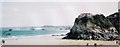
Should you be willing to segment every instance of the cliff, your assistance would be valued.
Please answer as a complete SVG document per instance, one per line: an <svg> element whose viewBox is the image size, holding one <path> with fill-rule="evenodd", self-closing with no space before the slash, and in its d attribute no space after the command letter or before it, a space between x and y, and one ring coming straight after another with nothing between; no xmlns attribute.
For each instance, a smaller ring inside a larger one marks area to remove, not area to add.
<svg viewBox="0 0 120 47"><path fill-rule="evenodd" d="M88 39L97 40L112 40L117 39L118 35L118 32L114 26L110 21L108 18L107 18L102 14L98 14L94 15L90 13L82 13L84 14L80 14L78 17L77 19L76 17L74 24L69 33L67 33L67 36L62 39L79 39L90 40Z"/></svg>

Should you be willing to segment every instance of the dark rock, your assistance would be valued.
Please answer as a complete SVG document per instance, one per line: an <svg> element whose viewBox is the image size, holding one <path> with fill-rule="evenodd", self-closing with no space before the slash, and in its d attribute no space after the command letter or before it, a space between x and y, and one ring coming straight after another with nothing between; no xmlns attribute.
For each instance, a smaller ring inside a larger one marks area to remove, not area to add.
<svg viewBox="0 0 120 47"><path fill-rule="evenodd" d="M5 42L5 40L2 40L3 45Z"/></svg>
<svg viewBox="0 0 120 47"><path fill-rule="evenodd" d="M12 31L12 29L9 29L9 31Z"/></svg>
<svg viewBox="0 0 120 47"><path fill-rule="evenodd" d="M119 22L120 22L119 20L120 16L118 12L117 12L113 14L112 14L107 17L111 22L117 30L119 33L120 35L120 31L118 30L120 30L119 26L120 26Z"/></svg>
<svg viewBox="0 0 120 47"><path fill-rule="evenodd" d="M76 17L74 24L69 33L67 33L67 36L62 39L79 39L90 40L88 39L97 40L114 40L117 35L118 37L118 33L116 29L112 23L110 22L108 18L107 18L102 14L98 14L94 15L90 13L84 13L80 15L79 15L77 19Z"/></svg>

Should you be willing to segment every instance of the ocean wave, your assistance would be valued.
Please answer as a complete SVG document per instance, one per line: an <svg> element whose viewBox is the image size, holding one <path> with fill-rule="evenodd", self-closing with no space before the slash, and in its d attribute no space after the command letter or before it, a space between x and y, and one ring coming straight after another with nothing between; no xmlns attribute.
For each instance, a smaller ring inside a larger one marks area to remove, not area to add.
<svg viewBox="0 0 120 47"><path fill-rule="evenodd" d="M26 38L34 37L43 36L48 36L55 35L66 34L70 31L68 30L63 30L61 31L65 31L67 32L63 32L59 33L61 32L57 33L46 34L38 35L39 34L35 35L24 35L14 36L2 37L2 39L13 39Z"/></svg>

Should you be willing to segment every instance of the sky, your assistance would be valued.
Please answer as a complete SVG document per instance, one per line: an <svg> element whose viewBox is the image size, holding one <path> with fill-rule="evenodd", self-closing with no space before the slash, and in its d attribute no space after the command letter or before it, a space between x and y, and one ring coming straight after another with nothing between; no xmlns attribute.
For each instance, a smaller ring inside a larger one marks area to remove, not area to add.
<svg viewBox="0 0 120 47"><path fill-rule="evenodd" d="M34 0L29 0L28 2L24 0L25 1L21 0L22 1L18 0L14 1L16 0L8 1L10 0L5 0L3 1L2 2L2 25L0 25L0 27L18 27L33 26L38 26L49 25L62 26L73 25L74 23L75 18L77 18L80 13L89 12L94 14L98 14L100 13L105 15L106 16L107 16L113 13L117 12L118 8L118 3L115 1L111 2L113 1L111 0L108 2L107 1L103 2L102 1L100 2L83 2L85 1L81 2L72 2L68 1L70 2L64 1L66 2L61 1L53 2L55 1L51 2L46 2L47 0L42 2L37 0L35 0L35 2L32 1ZM37 1L39 2L36 2Z"/></svg>
<svg viewBox="0 0 120 47"><path fill-rule="evenodd" d="M118 3L118 9L120 9L120 0Z"/></svg>
<svg viewBox="0 0 120 47"><path fill-rule="evenodd" d="M0 0L3 2L118 2L120 0Z"/></svg>

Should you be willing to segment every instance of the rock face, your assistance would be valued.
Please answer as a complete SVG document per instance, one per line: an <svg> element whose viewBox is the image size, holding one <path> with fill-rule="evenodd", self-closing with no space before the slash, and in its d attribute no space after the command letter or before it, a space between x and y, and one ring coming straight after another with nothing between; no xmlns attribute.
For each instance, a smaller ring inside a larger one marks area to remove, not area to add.
<svg viewBox="0 0 120 47"><path fill-rule="evenodd" d="M88 39L97 40L113 40L117 38L118 34L118 33L115 27L114 28L114 24L113 26L112 23L102 14L98 14L94 15L90 13L85 13L81 14L77 17L79 18L76 18L73 26L70 31L67 35L67 36L62 39L79 39L90 40Z"/></svg>
<svg viewBox="0 0 120 47"><path fill-rule="evenodd" d="M118 12L117 12L113 14L112 14L107 17L111 22L116 29L117 29L118 33L120 33L120 30L119 32L120 28L119 25L120 27L119 20L120 17Z"/></svg>
<svg viewBox="0 0 120 47"><path fill-rule="evenodd" d="M120 26L119 22L120 23L119 19L120 21L119 17L120 19L120 17L118 12L117 12L113 14L112 14L107 17L109 19L113 25L117 30L120 35L120 30L119 32L120 28L119 26Z"/></svg>

